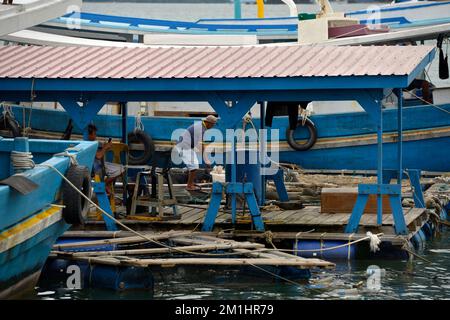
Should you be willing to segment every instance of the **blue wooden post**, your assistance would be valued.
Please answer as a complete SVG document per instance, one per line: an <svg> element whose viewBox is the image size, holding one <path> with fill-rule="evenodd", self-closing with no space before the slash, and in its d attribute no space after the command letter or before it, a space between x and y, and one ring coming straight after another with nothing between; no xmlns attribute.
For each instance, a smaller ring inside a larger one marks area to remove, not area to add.
<svg viewBox="0 0 450 320"><path fill-rule="evenodd" d="M106 195L105 184L102 182L94 182L93 185L93 189L96 194L98 201L98 205L105 211L110 215L113 216L112 210L111 209L109 200L107 194ZM108 231L116 231L119 229L118 228L113 220L106 215L102 214L103 219L105 222L106 227Z"/></svg>
<svg viewBox="0 0 450 320"><path fill-rule="evenodd" d="M214 225L216 217L220 207L221 199L222 201L223 185L219 182L214 182L212 186L211 197L211 198L203 224L202 229L202 231L208 232L213 230Z"/></svg>
<svg viewBox="0 0 450 320"><path fill-rule="evenodd" d="M83 128L82 127L83 139L83 140L88 141L89 139L88 127L87 126Z"/></svg>
<svg viewBox="0 0 450 320"><path fill-rule="evenodd" d="M262 100L260 103L259 101L260 107L260 129L259 142L260 146L259 151L259 156L260 162L264 168L265 165L266 151L266 136L264 131L265 127L265 104ZM259 200L259 205L263 206L265 204L266 186L266 178L267 178L265 174L264 173L261 177L262 189L261 196Z"/></svg>
<svg viewBox="0 0 450 320"><path fill-rule="evenodd" d="M231 151L230 149L231 157L231 171L232 169L231 176L231 184L235 185L237 181L237 168L236 159L237 161L236 152L236 138L234 134L233 135L231 143ZM232 193L232 224L236 223L236 193Z"/></svg>
<svg viewBox="0 0 450 320"><path fill-rule="evenodd" d="M382 106L380 100L379 105L379 120L377 128L378 151L377 176L377 182L379 186L383 183L383 123ZM382 205L383 197L379 191L377 194L377 224L380 225L382 224Z"/></svg>
<svg viewBox="0 0 450 320"><path fill-rule="evenodd" d="M29 141L27 137L18 137L14 138L14 149L15 151L24 152L29 152Z"/></svg>
<svg viewBox="0 0 450 320"><path fill-rule="evenodd" d="M403 129L402 122L403 100L402 89L397 89L398 93L398 111L397 115L398 119L398 140L397 144L398 162L398 178L397 183L401 185L403 175L402 160L403 155L402 154L402 146L403 142L402 129Z"/></svg>
<svg viewBox="0 0 450 320"><path fill-rule="evenodd" d="M127 104L126 102L122 102L120 103L122 114L122 140L121 138L122 143L126 144L128 143L127 138L127 119L128 115Z"/></svg>
<svg viewBox="0 0 450 320"><path fill-rule="evenodd" d="M122 143L126 144L128 143L127 138L127 119L128 115L127 111L127 103L125 102L121 102L120 104L121 108L122 120L122 140L121 138ZM125 168L125 172L123 184L123 198L122 202L124 206L126 206L128 195L127 189L128 175L128 170L129 169Z"/></svg>
<svg viewBox="0 0 450 320"><path fill-rule="evenodd" d="M239 0L234 0L234 18L237 19L241 19L241 1Z"/></svg>
<svg viewBox="0 0 450 320"><path fill-rule="evenodd" d="M420 181L421 171L417 169L407 169L408 176L410 180L411 187L413 188L413 196L415 207L420 208L425 208L425 202L422 187Z"/></svg>
<svg viewBox="0 0 450 320"><path fill-rule="evenodd" d="M391 206L395 230L396 234L407 234L408 230L406 226L401 203L401 183L389 185L390 180L397 172L394 170L383 170L383 126L381 98L376 99L373 97L367 96L360 99L361 106L366 110L377 125L378 158L377 159L377 184L360 184L358 187L358 197L347 225L345 229L345 233L350 233L357 232L360 220L366 206L369 195L373 194L377 194L377 224L382 226L382 205L383 195L387 195ZM401 168L401 164L398 164L397 170ZM402 174L397 180L401 182ZM400 142L399 151L401 151L402 146ZM399 130L402 130L401 122ZM399 159L402 157L400 153ZM400 117L399 121L402 121Z"/></svg>

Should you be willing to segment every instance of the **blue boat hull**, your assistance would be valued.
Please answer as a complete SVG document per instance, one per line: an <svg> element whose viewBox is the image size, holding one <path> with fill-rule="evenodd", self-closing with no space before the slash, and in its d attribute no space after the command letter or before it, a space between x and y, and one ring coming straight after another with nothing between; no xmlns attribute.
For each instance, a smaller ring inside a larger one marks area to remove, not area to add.
<svg viewBox="0 0 450 320"><path fill-rule="evenodd" d="M63 220L59 220L58 222L47 228L32 238L21 244L7 251L0 254L0 299L7 298L12 298L19 297L28 293L34 288L38 280L42 267L43 267L53 245L59 236L63 234L68 229L69 225L65 224Z"/></svg>
<svg viewBox="0 0 450 320"><path fill-rule="evenodd" d="M27 178L37 184L38 188L27 194L22 194L6 185L0 185L0 298L10 298L19 296L24 294L36 284L41 270L55 241L70 227L63 219L63 209L57 205L60 201L60 191L62 184L62 178L50 168L42 166L37 166L22 173ZM51 165L64 174L70 166L70 158L56 155L70 148L72 153L76 158L79 165L91 168L97 147L97 143L93 142L41 140L29 140L29 150L33 153L35 162L39 164ZM13 175L10 166L10 152L15 149L15 139L0 139L0 167L3 168L0 173L0 180Z"/></svg>
<svg viewBox="0 0 450 320"><path fill-rule="evenodd" d="M376 170L377 163L376 129L368 114L364 112L344 113L312 116L311 120L315 123L319 137L313 148L307 151L295 151L287 143L285 134L288 123L287 117L274 117L272 129L279 129L279 139L280 161L299 165L305 169L356 170ZM444 152L450 144L450 117L441 110L450 111L450 104L439 106L442 110L429 106L412 106L404 108L403 114L404 134L403 162L405 168L445 172L450 171L450 164ZM141 117L146 131L160 148L170 148L172 144L171 139L174 130L187 127L200 119L196 118L158 117ZM396 133L397 127L397 109L391 109L383 111L384 133L384 168L394 168L397 155ZM60 133L64 131L69 118L65 112L34 109L33 114L33 129ZM97 115L93 121L99 129L98 136L120 138L122 130L122 121L121 116L113 115ZM300 140L307 137L306 130L296 129L295 138ZM135 117L129 117L127 124L130 132L134 127ZM15 116L20 119L22 112L22 108L14 108ZM219 128L224 133L227 125L219 122ZM260 123L259 119L254 119L254 124L258 128ZM73 133L81 134L80 130L75 128ZM268 134L270 148L271 138L271 130ZM54 120L48 124L48 119Z"/></svg>

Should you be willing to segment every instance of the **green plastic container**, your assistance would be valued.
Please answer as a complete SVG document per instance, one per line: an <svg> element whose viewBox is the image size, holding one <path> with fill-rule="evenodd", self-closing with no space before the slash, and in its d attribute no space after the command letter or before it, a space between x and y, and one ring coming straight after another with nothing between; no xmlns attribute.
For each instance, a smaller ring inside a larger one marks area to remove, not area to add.
<svg viewBox="0 0 450 320"><path fill-rule="evenodd" d="M300 13L298 14L298 18L301 22L301 20L309 20L316 19L316 14L312 13Z"/></svg>

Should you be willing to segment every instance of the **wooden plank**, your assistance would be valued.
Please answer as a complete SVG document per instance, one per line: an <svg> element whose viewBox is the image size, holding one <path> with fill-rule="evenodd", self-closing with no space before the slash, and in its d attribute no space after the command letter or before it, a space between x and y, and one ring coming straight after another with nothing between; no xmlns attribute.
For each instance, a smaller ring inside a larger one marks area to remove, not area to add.
<svg viewBox="0 0 450 320"><path fill-rule="evenodd" d="M183 215L182 214L181 221L184 222L186 220L190 219L192 217L197 215L202 209L198 208L194 208L194 209Z"/></svg>
<svg viewBox="0 0 450 320"><path fill-rule="evenodd" d="M183 219L183 223L186 224L190 224L195 223L195 221L203 217L203 213L206 212L202 209L198 209L191 215L185 219Z"/></svg>
<svg viewBox="0 0 450 320"><path fill-rule="evenodd" d="M358 188L354 187L342 187L338 188L322 188L321 195L321 213L347 213L351 212L356 202L358 194ZM369 195L367 203L364 212L366 214L377 214L377 195ZM383 195L383 213L391 213L391 210L388 197L387 195Z"/></svg>

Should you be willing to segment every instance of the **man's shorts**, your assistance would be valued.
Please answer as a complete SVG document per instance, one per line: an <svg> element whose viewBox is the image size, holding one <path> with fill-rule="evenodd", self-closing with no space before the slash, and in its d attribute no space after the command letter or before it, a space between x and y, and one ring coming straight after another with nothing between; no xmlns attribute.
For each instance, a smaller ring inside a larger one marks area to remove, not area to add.
<svg viewBox="0 0 450 320"><path fill-rule="evenodd" d="M186 166L189 171L195 170L199 169L199 161L197 155L193 149L181 148L177 146L175 146L176 151L177 151L180 158Z"/></svg>

